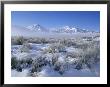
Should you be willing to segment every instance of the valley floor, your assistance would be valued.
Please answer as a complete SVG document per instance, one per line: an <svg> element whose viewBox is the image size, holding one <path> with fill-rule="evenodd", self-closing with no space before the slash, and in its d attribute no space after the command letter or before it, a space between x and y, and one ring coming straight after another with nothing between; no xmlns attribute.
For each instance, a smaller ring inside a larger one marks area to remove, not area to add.
<svg viewBox="0 0 110 87"><path fill-rule="evenodd" d="M44 39L43 40L38 38L24 39L23 37L19 39L18 37L12 37L11 56L12 54L11 63L11 76L14 77L96 77L100 76L100 50L99 39L96 39L98 38L94 36L94 38L86 37L78 39L73 39L69 40L67 39L61 40L52 39L50 42L50 38L48 41ZM19 42L21 41L24 40L24 42L23 43Z"/></svg>

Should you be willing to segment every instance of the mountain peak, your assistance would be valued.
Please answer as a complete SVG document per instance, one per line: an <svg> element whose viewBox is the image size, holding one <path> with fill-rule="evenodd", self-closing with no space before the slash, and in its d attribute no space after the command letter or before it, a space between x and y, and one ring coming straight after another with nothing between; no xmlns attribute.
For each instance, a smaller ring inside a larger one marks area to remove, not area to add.
<svg viewBox="0 0 110 87"><path fill-rule="evenodd" d="M84 33L91 32L91 31L84 29L79 28L77 27L71 26L65 25L67 26L64 26L56 28L56 30L54 30L55 32L62 33Z"/></svg>
<svg viewBox="0 0 110 87"><path fill-rule="evenodd" d="M41 30L41 26L38 24L34 24L26 27L29 29L32 30Z"/></svg>
<svg viewBox="0 0 110 87"><path fill-rule="evenodd" d="M32 24L32 25L25 27L28 29L36 31L46 31L48 30L39 24Z"/></svg>

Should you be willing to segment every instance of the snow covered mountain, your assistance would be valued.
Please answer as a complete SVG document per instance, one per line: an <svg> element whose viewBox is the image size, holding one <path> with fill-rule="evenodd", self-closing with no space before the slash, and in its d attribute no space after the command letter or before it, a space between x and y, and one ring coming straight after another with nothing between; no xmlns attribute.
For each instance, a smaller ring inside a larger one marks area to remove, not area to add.
<svg viewBox="0 0 110 87"><path fill-rule="evenodd" d="M49 30L45 28L39 24L34 24L32 25L26 27L26 28L33 31L37 31L38 33L38 31L43 32L47 32Z"/></svg>
<svg viewBox="0 0 110 87"><path fill-rule="evenodd" d="M31 25L27 27L23 27L15 25L13 27L13 24L11 28L13 29L11 29L12 33L12 35L16 35L31 36L42 35L47 34L48 36L49 33L54 35L56 32L56 34L59 33L63 33L61 34L66 33L64 34L68 33L67 34L82 33L90 33L88 32L92 33L96 33L95 32L84 29L82 29L70 26L66 26L54 28L49 28L51 29L47 28L46 28L38 24L35 24Z"/></svg>
<svg viewBox="0 0 110 87"><path fill-rule="evenodd" d="M61 33L79 33L77 32L82 33L92 32L85 29L80 29L75 27L69 26L62 26L64 27L60 27L55 30L54 31L54 32Z"/></svg>
<svg viewBox="0 0 110 87"><path fill-rule="evenodd" d="M89 31L85 29L82 29L71 26L64 26L55 28L51 28L49 29L44 27L39 24L35 24L31 25L26 27L26 28L33 31L42 32L50 32L63 33L78 33L76 32L83 33L91 32L93 31Z"/></svg>

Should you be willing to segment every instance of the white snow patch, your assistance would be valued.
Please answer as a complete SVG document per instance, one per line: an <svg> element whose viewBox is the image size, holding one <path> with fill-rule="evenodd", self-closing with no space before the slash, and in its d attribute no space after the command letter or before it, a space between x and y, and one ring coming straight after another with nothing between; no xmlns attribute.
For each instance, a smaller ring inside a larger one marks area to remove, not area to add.
<svg viewBox="0 0 110 87"><path fill-rule="evenodd" d="M85 68L87 69L76 70L78 69L73 69L71 68L70 70L66 71L63 75L63 76L74 77L92 77L97 76L93 71L92 73L89 69Z"/></svg>
<svg viewBox="0 0 110 87"><path fill-rule="evenodd" d="M37 75L42 77L51 76L49 77L53 76L57 76L55 77L60 76L60 74L52 69L52 68L48 66L44 66L46 67L43 67L42 71L37 74Z"/></svg>
<svg viewBox="0 0 110 87"><path fill-rule="evenodd" d="M70 47L67 47L66 50L68 52L75 52L75 53L80 51L82 49Z"/></svg>
<svg viewBox="0 0 110 87"><path fill-rule="evenodd" d="M64 60L65 56L60 56L58 59L59 62L65 62L65 58Z"/></svg>
<svg viewBox="0 0 110 87"><path fill-rule="evenodd" d="M26 77L29 71L27 70L29 69L26 69L21 72L19 72L15 70L11 70L11 76L14 77Z"/></svg>

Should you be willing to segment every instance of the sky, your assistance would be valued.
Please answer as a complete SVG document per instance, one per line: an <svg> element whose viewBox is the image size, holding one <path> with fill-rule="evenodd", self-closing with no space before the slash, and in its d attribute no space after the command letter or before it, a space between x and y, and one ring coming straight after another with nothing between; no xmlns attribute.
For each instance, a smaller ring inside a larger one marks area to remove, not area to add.
<svg viewBox="0 0 110 87"><path fill-rule="evenodd" d="M49 28L53 28L61 26L72 26L80 28L85 29L96 31L99 31L100 29L100 12L98 11L12 11L11 14L11 21L12 25L17 25L22 26L24 27L29 26L33 24L39 24L43 26L44 27Z"/></svg>

